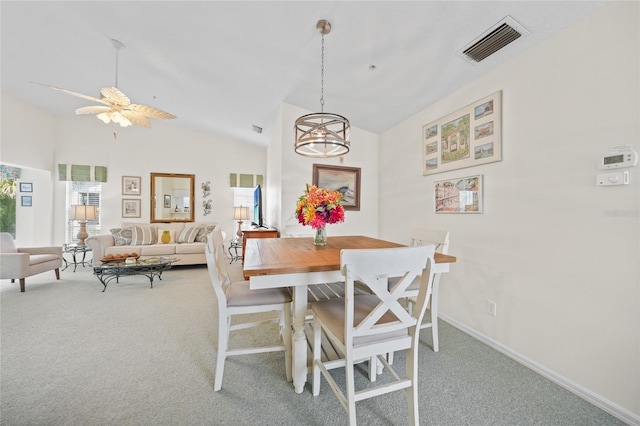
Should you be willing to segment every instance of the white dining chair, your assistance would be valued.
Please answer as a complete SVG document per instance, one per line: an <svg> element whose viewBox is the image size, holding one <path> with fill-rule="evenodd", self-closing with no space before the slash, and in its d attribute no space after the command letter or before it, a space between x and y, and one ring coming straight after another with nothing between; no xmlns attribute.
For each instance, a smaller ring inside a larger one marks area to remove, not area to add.
<svg viewBox="0 0 640 426"><path fill-rule="evenodd" d="M231 282L223 260L224 241L221 231L215 230L207 236L207 245L205 249L208 270L218 303L219 322L217 359L214 386L214 391L221 390L224 371L225 359L230 356L279 351L285 351L285 373L288 381L292 381L291 370L291 295L288 288L251 290L248 281ZM280 324L279 338L283 339L283 344L268 346L236 348L230 350L230 342L231 332L273 323ZM232 316L261 313L276 311L279 317L271 319L232 324Z"/></svg>
<svg viewBox="0 0 640 426"><path fill-rule="evenodd" d="M412 227L410 231L411 246L430 244L435 245L435 251L442 254L448 254L449 244L449 231L445 230L437 230L420 227ZM430 328L432 332L433 352L439 352L438 325L437 315L439 283L442 274L435 274L433 280L431 297L428 303L430 314L430 321L423 322L420 326L421 329ZM417 280L407 288L408 306L410 312L414 306L419 287L419 281Z"/></svg>
<svg viewBox="0 0 640 426"><path fill-rule="evenodd" d="M355 403L361 400L404 389L407 399L410 421L413 426L419 424L418 396L418 354L419 324L423 317L430 294L433 275L432 269L434 250L433 244L420 246L382 249L347 250L341 251L341 271L345 278L345 299L332 299L310 303L314 314L313 327L313 375L312 394L318 396L320 389L320 373L325 377L336 396L348 413L350 425L356 425L356 414ZM355 391L355 363L375 356L386 368L393 380L379 385ZM406 350L406 365L404 378L396 373L381 354ZM399 301L405 297L405 289L419 276L420 284L415 306L411 315ZM321 353L323 331L331 343L345 356L341 359L322 362ZM346 387L344 392L336 382L329 370L345 367ZM355 294L355 280L367 285L371 294ZM395 284L389 287L389 277L396 277Z"/></svg>

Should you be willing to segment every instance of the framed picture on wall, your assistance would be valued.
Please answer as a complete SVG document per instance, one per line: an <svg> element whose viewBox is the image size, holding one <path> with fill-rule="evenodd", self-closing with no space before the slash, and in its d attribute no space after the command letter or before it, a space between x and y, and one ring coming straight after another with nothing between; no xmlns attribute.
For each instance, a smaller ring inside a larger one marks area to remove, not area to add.
<svg viewBox="0 0 640 426"><path fill-rule="evenodd" d="M141 218L141 199L122 199L122 218Z"/></svg>
<svg viewBox="0 0 640 426"><path fill-rule="evenodd" d="M360 211L360 193L361 169L354 167L348 167L318 164L313 164L313 184L321 188L329 189L343 193L343 206L345 210Z"/></svg>
<svg viewBox="0 0 640 426"><path fill-rule="evenodd" d="M20 182L19 184L19 188L20 192L26 192L30 193L33 192L33 184L29 182Z"/></svg>
<svg viewBox="0 0 640 426"><path fill-rule="evenodd" d="M171 208L171 195L165 194L164 197L164 208Z"/></svg>
<svg viewBox="0 0 640 426"><path fill-rule="evenodd" d="M502 90L488 96L423 126L421 141L423 175L429 175L498 161L502 161L501 148L502 143L501 130L501 109Z"/></svg>
<svg viewBox="0 0 640 426"><path fill-rule="evenodd" d="M32 196L21 196L21 206L27 207L31 207L32 205Z"/></svg>
<svg viewBox="0 0 640 426"><path fill-rule="evenodd" d="M435 213L483 213L483 188L482 175L476 175L465 177L439 181L435 182Z"/></svg>
<svg viewBox="0 0 640 426"><path fill-rule="evenodd" d="M127 176L122 176L122 195L134 195L141 196L141 177Z"/></svg>

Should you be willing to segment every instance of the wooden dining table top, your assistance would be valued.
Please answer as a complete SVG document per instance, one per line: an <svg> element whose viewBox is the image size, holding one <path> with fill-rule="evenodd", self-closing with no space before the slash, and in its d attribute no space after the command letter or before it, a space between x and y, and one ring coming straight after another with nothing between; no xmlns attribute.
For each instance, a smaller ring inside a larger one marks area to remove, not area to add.
<svg viewBox="0 0 640 426"><path fill-rule="evenodd" d="M282 238L248 239L244 259L244 273L245 277L264 275L331 271L340 270L340 252L344 249L369 249L407 247L405 245L365 236L332 236L327 238L327 246L314 246L314 238ZM456 263L456 257L439 253L435 253L434 259L436 263Z"/></svg>

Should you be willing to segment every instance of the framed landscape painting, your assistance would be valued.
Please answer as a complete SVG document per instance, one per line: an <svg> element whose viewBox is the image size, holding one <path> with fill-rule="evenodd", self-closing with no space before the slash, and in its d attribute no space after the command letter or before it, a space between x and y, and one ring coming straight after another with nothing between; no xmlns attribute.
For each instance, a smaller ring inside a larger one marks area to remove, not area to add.
<svg viewBox="0 0 640 426"><path fill-rule="evenodd" d="M422 146L423 175L429 175L498 161L502 160L501 149L502 142L501 135L501 90L490 95L435 121L423 126L421 142Z"/></svg>
<svg viewBox="0 0 640 426"><path fill-rule="evenodd" d="M360 184L361 168L337 166L318 164L313 164L313 184L321 188L329 189L335 191L341 192L343 196L343 200L342 204L345 210L349 210L360 211Z"/></svg>

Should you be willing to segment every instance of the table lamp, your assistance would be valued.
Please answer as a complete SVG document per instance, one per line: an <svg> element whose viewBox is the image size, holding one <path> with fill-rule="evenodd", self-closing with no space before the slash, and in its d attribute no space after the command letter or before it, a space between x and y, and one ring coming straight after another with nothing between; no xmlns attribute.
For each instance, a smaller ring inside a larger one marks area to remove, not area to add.
<svg viewBox="0 0 640 426"><path fill-rule="evenodd" d="M244 220L250 219L249 218L249 207L240 206L238 207L234 207L233 210L233 218L234 220L238 220L238 229L236 234L238 238L242 238L242 233L241 226Z"/></svg>
<svg viewBox="0 0 640 426"><path fill-rule="evenodd" d="M80 225L80 230L76 236L79 240L80 245L85 245L85 240L88 236L86 229L86 225L88 220L97 220L97 213L96 206L88 205L71 205L71 219L79 221Z"/></svg>

